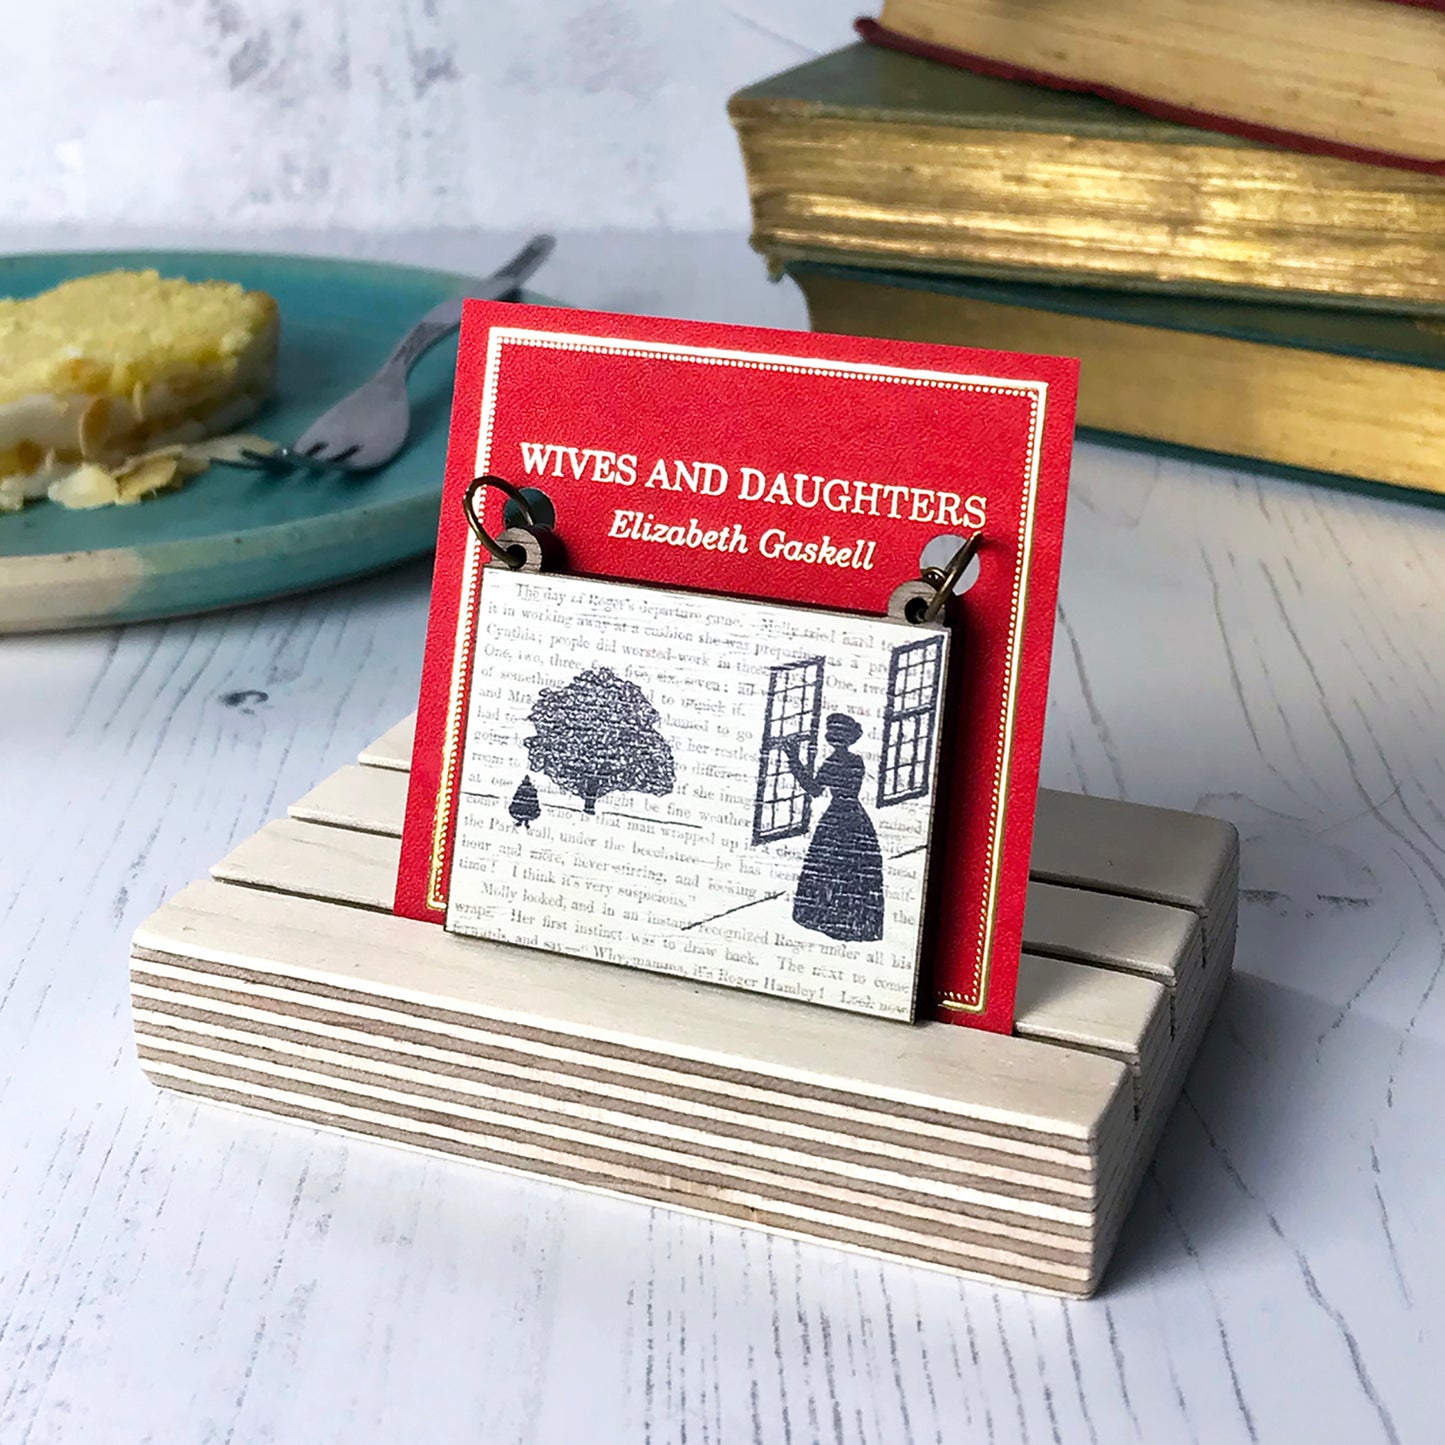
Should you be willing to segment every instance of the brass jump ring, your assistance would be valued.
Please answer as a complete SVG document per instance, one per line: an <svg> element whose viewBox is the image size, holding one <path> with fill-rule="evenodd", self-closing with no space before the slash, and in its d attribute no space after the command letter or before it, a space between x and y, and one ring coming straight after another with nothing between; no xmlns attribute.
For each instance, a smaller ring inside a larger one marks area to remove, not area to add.
<svg viewBox="0 0 1445 1445"><path fill-rule="evenodd" d="M476 477L465 489L463 503L466 518L473 532L484 547L495 560L515 570L522 566L511 549L504 547L488 533L482 522L475 503L479 493L489 488L500 491L518 506L527 526L537 526L537 519L531 504L522 491L503 478L493 475Z"/></svg>
<svg viewBox="0 0 1445 1445"><path fill-rule="evenodd" d="M962 544L946 568L941 572L931 568L924 573L925 580L935 586L935 593L924 610L922 618L923 623L932 623L942 611L948 598L978 551L982 540L981 533L976 533Z"/></svg>

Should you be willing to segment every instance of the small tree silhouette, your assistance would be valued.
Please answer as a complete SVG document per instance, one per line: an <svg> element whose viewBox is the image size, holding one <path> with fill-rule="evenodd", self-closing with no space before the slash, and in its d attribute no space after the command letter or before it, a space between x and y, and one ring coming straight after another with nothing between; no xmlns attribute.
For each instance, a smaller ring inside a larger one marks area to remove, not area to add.
<svg viewBox="0 0 1445 1445"><path fill-rule="evenodd" d="M525 741L531 768L546 775L561 788L584 799L584 812L594 813L597 799L613 792L635 791L662 796L674 790L675 766L671 749L655 728L660 716L637 684L626 681L606 667L584 671L563 689L543 689L528 716L537 734Z"/></svg>
<svg viewBox="0 0 1445 1445"><path fill-rule="evenodd" d="M515 790L509 805L509 813L516 825L527 828L541 815L541 808L535 785L527 774Z"/></svg>

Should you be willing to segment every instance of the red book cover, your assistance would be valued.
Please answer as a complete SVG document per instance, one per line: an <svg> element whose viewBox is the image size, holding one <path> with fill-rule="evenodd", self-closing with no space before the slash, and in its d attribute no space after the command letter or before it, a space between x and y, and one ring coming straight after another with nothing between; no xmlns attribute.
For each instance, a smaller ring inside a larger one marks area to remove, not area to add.
<svg viewBox="0 0 1445 1445"><path fill-rule="evenodd" d="M433 590L395 910L406 917L444 921L464 724L485 555L467 523L460 497L473 478L487 473L548 494L571 574L883 616L894 588L919 576L921 551L934 538L982 535L977 582L951 605L957 655L943 727L920 1014L1006 1032L1012 1025L1073 431L1076 362L963 348L471 301L463 319ZM503 497L489 491L484 518L490 531L500 531Z"/></svg>
<svg viewBox="0 0 1445 1445"><path fill-rule="evenodd" d="M891 29L866 16L855 21L856 32L867 43L1004 80L1028 83L1059 91L1091 95L1163 120L1320 156L1434 175L1445 175L1445 161L1399 155L1191 108L1116 86L1019 65L913 37ZM1445 10L1445 0L1380 0L1413 8Z"/></svg>

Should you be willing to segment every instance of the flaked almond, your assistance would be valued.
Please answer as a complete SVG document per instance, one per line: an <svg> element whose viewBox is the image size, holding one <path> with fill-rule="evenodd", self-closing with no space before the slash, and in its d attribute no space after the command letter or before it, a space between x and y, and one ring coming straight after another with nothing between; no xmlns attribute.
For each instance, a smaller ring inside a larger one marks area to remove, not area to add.
<svg viewBox="0 0 1445 1445"><path fill-rule="evenodd" d="M173 443L131 456L115 472L121 483L122 495L126 492L125 482L141 469L158 460L173 460L176 465L176 484L205 472L210 462L203 456L194 456L192 446L184 443Z"/></svg>
<svg viewBox="0 0 1445 1445"><path fill-rule="evenodd" d="M138 502L144 497L165 489L176 484L179 480L180 460L177 456L155 456L138 466L130 468L122 478L118 479L118 504L128 504Z"/></svg>
<svg viewBox="0 0 1445 1445"><path fill-rule="evenodd" d="M52 485L47 492L49 499L68 509L91 509L114 504L120 499L116 478L102 467L86 463Z"/></svg>
<svg viewBox="0 0 1445 1445"><path fill-rule="evenodd" d="M112 468L118 478L124 478L141 467L158 458L179 458L185 454L187 447L185 443L172 443L134 454Z"/></svg>

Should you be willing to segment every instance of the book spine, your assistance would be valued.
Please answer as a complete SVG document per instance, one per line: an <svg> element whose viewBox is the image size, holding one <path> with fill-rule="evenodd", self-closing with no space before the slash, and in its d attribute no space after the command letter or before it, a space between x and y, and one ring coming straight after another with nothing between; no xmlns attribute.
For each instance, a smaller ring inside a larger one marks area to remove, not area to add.
<svg viewBox="0 0 1445 1445"><path fill-rule="evenodd" d="M1232 135L1246 140L1356 163L1412 171L1445 177L1445 160L1428 160L1369 149L1182 106L1112 86L1036 70L907 36L866 17L855 20L855 29L864 42L999 79L1023 82L1061 91L1092 95L1165 121ZM1382 0L1382 3L1399 3L1445 11L1445 0Z"/></svg>

